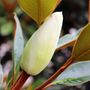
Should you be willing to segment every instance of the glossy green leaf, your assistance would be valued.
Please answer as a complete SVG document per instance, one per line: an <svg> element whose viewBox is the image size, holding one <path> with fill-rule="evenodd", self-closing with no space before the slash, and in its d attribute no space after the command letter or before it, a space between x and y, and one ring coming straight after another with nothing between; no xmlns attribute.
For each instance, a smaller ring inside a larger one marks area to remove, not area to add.
<svg viewBox="0 0 90 90"><path fill-rule="evenodd" d="M53 84L58 84L72 86L79 85L84 83L88 81L90 81L90 70L89 69L90 65L90 61L84 61L76 63L75 63L71 65L63 72L57 77L56 81L53 82Z"/></svg>
<svg viewBox="0 0 90 90"><path fill-rule="evenodd" d="M51 14L57 5L58 1L59 0L17 0L18 2L18 3L23 10L23 12L24 10L26 14L27 13L31 18L32 16L32 20L33 18L37 23L38 24L40 25L45 19L47 16Z"/></svg>
<svg viewBox="0 0 90 90"><path fill-rule="evenodd" d="M78 31L74 34L67 34L61 37L58 42L56 50L57 49L58 50L60 48L65 48L65 47L74 45L75 42L81 31L80 29L79 31Z"/></svg>
<svg viewBox="0 0 90 90"><path fill-rule="evenodd" d="M2 88L3 80L3 72L1 64L0 65L0 88Z"/></svg>
<svg viewBox="0 0 90 90"><path fill-rule="evenodd" d="M87 24L83 29L78 38L74 46L72 56L74 60L78 60L78 57L82 55L89 50L90 50L90 41L89 43L90 39L90 24ZM88 60L90 59L88 58L87 56ZM80 60L80 59L79 58L79 60ZM83 58L83 60L84 60L84 59Z"/></svg>

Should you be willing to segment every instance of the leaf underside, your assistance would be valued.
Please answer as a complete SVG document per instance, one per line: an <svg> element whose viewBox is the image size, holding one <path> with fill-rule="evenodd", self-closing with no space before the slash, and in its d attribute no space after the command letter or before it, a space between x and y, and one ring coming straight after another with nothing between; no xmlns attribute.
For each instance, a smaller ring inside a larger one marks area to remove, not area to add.
<svg viewBox="0 0 90 90"><path fill-rule="evenodd" d="M63 72L57 77L56 81L55 81L51 84L58 84L70 86L74 86L85 83L85 82L90 81L90 70L89 69L90 65L90 61L80 61L82 62L75 63L71 65Z"/></svg>

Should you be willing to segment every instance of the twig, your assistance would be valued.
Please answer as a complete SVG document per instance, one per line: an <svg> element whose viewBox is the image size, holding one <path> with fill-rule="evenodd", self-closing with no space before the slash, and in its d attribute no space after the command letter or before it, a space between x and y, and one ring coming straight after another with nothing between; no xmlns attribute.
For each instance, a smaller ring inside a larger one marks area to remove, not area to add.
<svg viewBox="0 0 90 90"><path fill-rule="evenodd" d="M45 90L50 87L54 85L51 83L49 84L45 87L41 90Z"/></svg>
<svg viewBox="0 0 90 90"><path fill-rule="evenodd" d="M73 62L72 57L68 59L64 65L60 68L59 68L57 72L53 75L46 81L40 86L35 89L36 90L43 90L44 86L45 87L57 78L57 75L58 77L60 73L61 73Z"/></svg>
<svg viewBox="0 0 90 90"><path fill-rule="evenodd" d="M26 72L22 71L20 76L18 80L16 82L11 88L11 90L20 90L24 84L26 80L27 80L30 75L29 76Z"/></svg>

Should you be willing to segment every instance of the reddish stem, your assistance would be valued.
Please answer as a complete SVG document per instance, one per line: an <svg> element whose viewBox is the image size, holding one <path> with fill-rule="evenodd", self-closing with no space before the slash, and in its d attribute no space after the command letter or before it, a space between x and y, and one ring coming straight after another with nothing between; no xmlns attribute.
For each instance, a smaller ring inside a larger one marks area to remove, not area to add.
<svg viewBox="0 0 90 90"><path fill-rule="evenodd" d="M43 90L44 86L45 87L57 78L57 75L58 77L60 73L61 73L73 62L72 58L73 57L69 58L65 64L59 69L58 68L57 72L53 75L46 81L40 86L34 90Z"/></svg>
<svg viewBox="0 0 90 90"><path fill-rule="evenodd" d="M11 90L20 90L24 84L26 80L27 80L30 75L29 75L25 72L23 70L19 78L16 82L11 88Z"/></svg>
<svg viewBox="0 0 90 90"><path fill-rule="evenodd" d="M90 0L89 1L89 7L88 18L89 24L90 22Z"/></svg>
<svg viewBox="0 0 90 90"><path fill-rule="evenodd" d="M51 83L49 84L42 89L43 90L45 90L50 87L54 85Z"/></svg>

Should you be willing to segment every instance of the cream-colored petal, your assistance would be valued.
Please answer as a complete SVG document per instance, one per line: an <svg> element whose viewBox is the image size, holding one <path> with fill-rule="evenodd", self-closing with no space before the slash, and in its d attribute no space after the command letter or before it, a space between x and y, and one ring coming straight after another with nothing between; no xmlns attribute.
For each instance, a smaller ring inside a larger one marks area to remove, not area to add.
<svg viewBox="0 0 90 90"><path fill-rule="evenodd" d="M61 31L62 23L63 19L62 12L58 12L54 13L48 17L45 21L40 27L32 36L27 43L25 47L24 52L22 56L20 64L22 69L26 71L28 74L32 75L36 75L38 74L47 66L51 59L53 55L56 48L59 37Z"/></svg>

